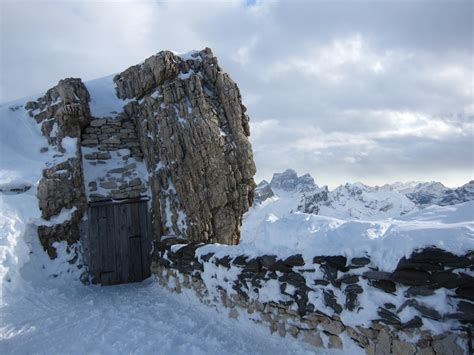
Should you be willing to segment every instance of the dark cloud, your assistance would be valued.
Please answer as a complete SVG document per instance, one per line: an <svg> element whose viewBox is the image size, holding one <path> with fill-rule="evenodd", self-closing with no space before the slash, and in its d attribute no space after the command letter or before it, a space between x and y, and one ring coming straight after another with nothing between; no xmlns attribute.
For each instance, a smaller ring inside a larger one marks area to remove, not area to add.
<svg viewBox="0 0 474 355"><path fill-rule="evenodd" d="M313 174L320 184L334 184L359 180L373 184L394 180L441 180L449 185L456 185L473 178L474 105L473 100L473 14L471 1L258 1L101 1L6 1L1 2L1 57L0 100L5 101L44 91L65 76L76 76L87 80L120 71L162 49L184 51L210 46L219 58L221 64L239 84L252 121L252 138L258 170L257 178L269 178L273 172L290 167Z"/></svg>

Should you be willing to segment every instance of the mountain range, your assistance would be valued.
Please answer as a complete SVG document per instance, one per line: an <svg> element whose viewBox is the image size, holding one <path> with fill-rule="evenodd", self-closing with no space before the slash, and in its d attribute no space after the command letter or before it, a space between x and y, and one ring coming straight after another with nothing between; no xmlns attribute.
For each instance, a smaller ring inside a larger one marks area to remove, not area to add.
<svg viewBox="0 0 474 355"><path fill-rule="evenodd" d="M449 188L438 182L397 182L380 186L369 186L362 183L347 183L331 190L326 186L319 187L309 173L299 176L295 170L288 169L283 172L274 174L270 182L262 181L255 190L255 205L268 203L267 200L272 199L290 198L298 203L292 208L296 211L339 218L369 219L392 218L416 211L432 205L447 206L474 200L474 180L456 188Z"/></svg>

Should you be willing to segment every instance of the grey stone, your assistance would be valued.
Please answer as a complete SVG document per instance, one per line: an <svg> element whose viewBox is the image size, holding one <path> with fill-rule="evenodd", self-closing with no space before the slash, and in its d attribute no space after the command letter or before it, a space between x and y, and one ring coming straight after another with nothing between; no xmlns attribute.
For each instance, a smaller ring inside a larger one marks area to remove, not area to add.
<svg viewBox="0 0 474 355"><path fill-rule="evenodd" d="M229 318L236 319L239 317L239 311L238 313L237 309L234 308L229 311Z"/></svg>
<svg viewBox="0 0 474 355"><path fill-rule="evenodd" d="M439 339L434 339L432 345L434 350L436 354L441 354L460 355L465 354L463 350L456 342L457 338L456 334L450 334L446 336Z"/></svg>
<svg viewBox="0 0 474 355"><path fill-rule="evenodd" d="M125 172L128 170L125 168L116 168L109 170L108 173L113 174L120 174Z"/></svg>
<svg viewBox="0 0 474 355"><path fill-rule="evenodd" d="M324 347L323 341L318 333L314 331L305 331L303 334L303 341L316 347Z"/></svg>
<svg viewBox="0 0 474 355"><path fill-rule="evenodd" d="M81 143L83 146L94 146L98 145L99 141L96 139L86 139L88 140L82 140Z"/></svg>
<svg viewBox="0 0 474 355"><path fill-rule="evenodd" d="M389 334L385 331L381 330L378 335L376 340L375 351L375 355L390 355L391 351L391 338Z"/></svg>
<svg viewBox="0 0 474 355"><path fill-rule="evenodd" d="M288 327L288 332L295 338L297 338L298 337L299 329L296 327L292 325Z"/></svg>
<svg viewBox="0 0 474 355"><path fill-rule="evenodd" d="M329 335L328 348L331 349L341 349L343 348L343 344L340 338L336 335Z"/></svg>
<svg viewBox="0 0 474 355"><path fill-rule="evenodd" d="M113 181L108 181L100 183L100 185L102 188L109 189L113 189L117 188L117 184Z"/></svg>
<svg viewBox="0 0 474 355"><path fill-rule="evenodd" d="M392 354L395 355L414 355L416 352L416 348L413 344L394 339L392 342Z"/></svg>
<svg viewBox="0 0 474 355"><path fill-rule="evenodd" d="M135 178L131 180L130 180L128 184L129 186L134 187L132 186L137 186L141 185L142 182L140 178Z"/></svg>
<svg viewBox="0 0 474 355"><path fill-rule="evenodd" d="M343 324L341 323L343 322L330 320L329 321L328 323L321 323L321 328L329 333L334 334L332 335L337 335L341 334L344 330L345 329Z"/></svg>
<svg viewBox="0 0 474 355"><path fill-rule="evenodd" d="M112 159L111 158L111 156L109 152L99 152L97 155L97 159L104 160Z"/></svg>
<svg viewBox="0 0 474 355"><path fill-rule="evenodd" d="M105 119L95 119L91 121L90 124L91 127L100 127L106 124L107 122L107 120Z"/></svg>

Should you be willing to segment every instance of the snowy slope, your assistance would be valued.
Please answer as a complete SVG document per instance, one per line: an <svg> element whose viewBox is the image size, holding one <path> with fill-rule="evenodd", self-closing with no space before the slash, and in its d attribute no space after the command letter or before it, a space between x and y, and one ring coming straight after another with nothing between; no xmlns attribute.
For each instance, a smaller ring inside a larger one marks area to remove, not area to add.
<svg viewBox="0 0 474 355"><path fill-rule="evenodd" d="M287 256L300 253L309 259L317 255L344 255L348 258L369 255L372 262L382 270L393 271L401 257L408 257L415 249L432 246L436 246L458 255L474 250L474 201L452 206L432 206L420 211L396 218L374 220L339 219L330 217L291 211L296 202L295 197L291 196L281 197L253 207L245 216L241 239L241 248L252 255L273 254Z"/></svg>

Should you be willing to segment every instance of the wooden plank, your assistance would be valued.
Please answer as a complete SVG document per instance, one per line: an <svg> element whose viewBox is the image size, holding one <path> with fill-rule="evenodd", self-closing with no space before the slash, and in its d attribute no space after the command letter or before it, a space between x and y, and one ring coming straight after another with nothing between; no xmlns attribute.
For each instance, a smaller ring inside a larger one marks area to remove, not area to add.
<svg viewBox="0 0 474 355"><path fill-rule="evenodd" d="M106 252L107 258L107 271L113 271L114 273L113 279L115 284L120 282L117 276L116 271L116 240L115 242L116 229L114 215L114 206L110 205L106 207L106 220L107 230L106 234L107 254Z"/></svg>
<svg viewBox="0 0 474 355"><path fill-rule="evenodd" d="M100 277L95 273L100 271L100 252L98 238L98 223L97 208L89 208L88 213L88 236L87 234L88 242L88 260L87 260L90 273L99 281Z"/></svg>
<svg viewBox="0 0 474 355"><path fill-rule="evenodd" d="M130 246L130 265L129 272L130 270L129 279L130 282L137 282L143 280L142 274L141 245L141 239L139 235L129 238Z"/></svg>
<svg viewBox="0 0 474 355"><path fill-rule="evenodd" d="M142 274L142 264L141 245L142 241L141 239L139 205L139 203L133 203L128 205L131 214L129 242L130 242L130 281L133 282L140 281L143 279Z"/></svg>
<svg viewBox="0 0 474 355"><path fill-rule="evenodd" d="M107 206L102 206L97 208L97 215L98 233L99 253L100 263L100 267L99 271L101 280L100 279L101 284L105 285L110 284L110 278L108 274L105 278L104 274L112 271L108 264L108 259L107 236Z"/></svg>
<svg viewBox="0 0 474 355"><path fill-rule="evenodd" d="M117 224L118 228L117 239L117 249L119 250L120 256L116 263L118 263L117 267L120 273L120 278L123 283L129 282L129 263L130 245L129 241L130 231L130 225L131 217L130 212L129 205L125 204L115 205L117 216Z"/></svg>
<svg viewBox="0 0 474 355"><path fill-rule="evenodd" d="M150 268L151 264L151 255L150 255L152 248L152 239L150 218L147 202L138 203L139 207L140 228L142 239L141 247L142 249L142 279L148 278L151 274Z"/></svg>

